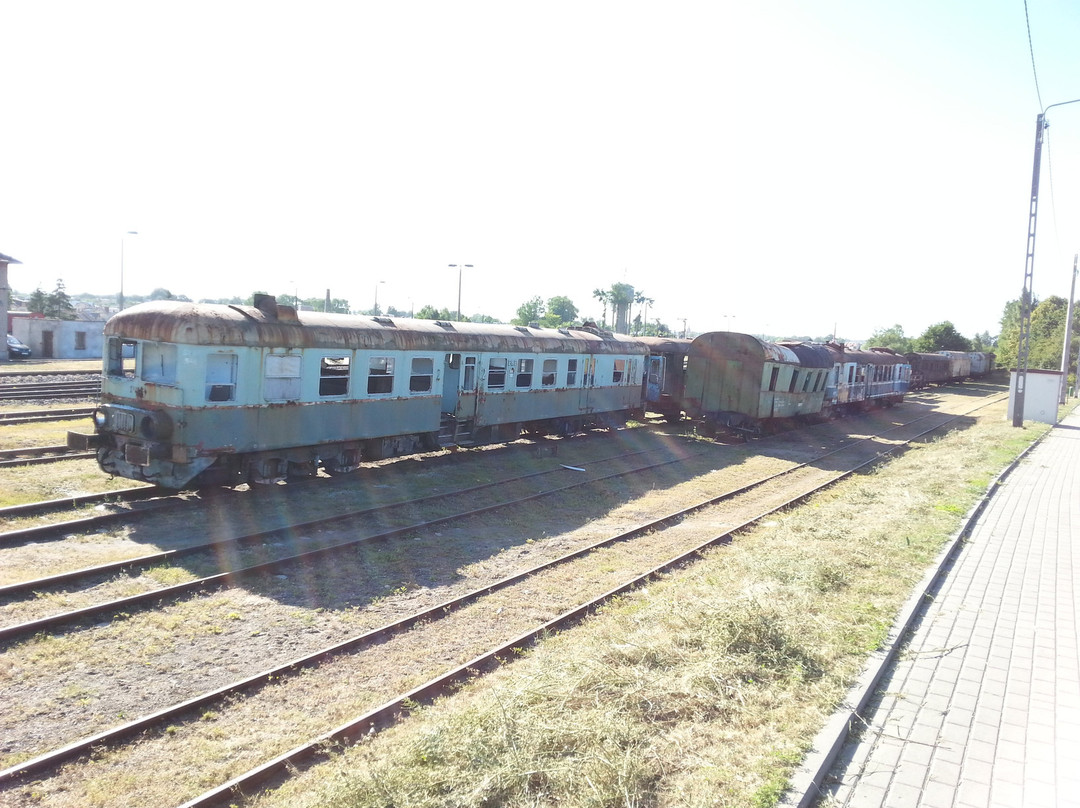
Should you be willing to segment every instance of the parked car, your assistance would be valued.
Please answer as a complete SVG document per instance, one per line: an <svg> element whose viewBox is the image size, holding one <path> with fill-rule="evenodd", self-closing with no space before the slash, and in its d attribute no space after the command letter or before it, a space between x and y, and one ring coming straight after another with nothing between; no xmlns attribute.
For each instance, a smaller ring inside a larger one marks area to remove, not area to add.
<svg viewBox="0 0 1080 808"><path fill-rule="evenodd" d="M7 334L7 341L8 359L16 359L29 358L31 355L31 349L11 334Z"/></svg>

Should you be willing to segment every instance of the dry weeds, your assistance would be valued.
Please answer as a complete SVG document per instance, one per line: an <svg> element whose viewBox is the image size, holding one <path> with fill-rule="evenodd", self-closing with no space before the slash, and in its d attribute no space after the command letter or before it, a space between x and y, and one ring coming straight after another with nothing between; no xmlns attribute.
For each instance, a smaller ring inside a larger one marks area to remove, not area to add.
<svg viewBox="0 0 1080 808"><path fill-rule="evenodd" d="M364 806L771 806L782 794L788 774L861 667L868 652L880 644L901 604L992 474L1034 436L1003 425L999 416L915 450L871 474L849 481L740 538L735 545L709 553L699 564L629 597L576 630L554 637L495 675L418 712L418 716L254 802L260 808L319 805L328 808Z"/></svg>

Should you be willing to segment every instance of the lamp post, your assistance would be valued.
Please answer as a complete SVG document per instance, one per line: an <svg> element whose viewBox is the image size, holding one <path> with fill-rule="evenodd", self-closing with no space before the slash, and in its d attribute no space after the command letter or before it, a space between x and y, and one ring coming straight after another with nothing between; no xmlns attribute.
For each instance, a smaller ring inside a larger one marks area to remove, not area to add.
<svg viewBox="0 0 1080 808"><path fill-rule="evenodd" d="M462 272L464 267L472 268L473 264L464 264L460 265L456 264L449 264L448 266L452 268L459 268L458 298L457 305L457 321L461 321L462 317L461 312L461 301L462 279Z"/></svg>
<svg viewBox="0 0 1080 808"><path fill-rule="evenodd" d="M379 285L385 284L385 281L379 280L375 286L373 316L378 316L380 312L378 306L378 297Z"/></svg>
<svg viewBox="0 0 1080 808"><path fill-rule="evenodd" d="M138 235L138 231L127 231L121 238L120 273L120 286L118 300L119 306L118 310L123 310L125 304L124 301L124 244L126 235Z"/></svg>

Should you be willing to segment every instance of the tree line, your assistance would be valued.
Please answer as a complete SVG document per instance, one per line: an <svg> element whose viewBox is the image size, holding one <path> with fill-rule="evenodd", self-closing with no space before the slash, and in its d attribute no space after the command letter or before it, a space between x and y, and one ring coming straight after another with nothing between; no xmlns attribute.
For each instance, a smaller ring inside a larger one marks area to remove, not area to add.
<svg viewBox="0 0 1080 808"><path fill-rule="evenodd" d="M625 334L652 336L673 336L673 331L658 319L649 317L649 310L656 302L631 284L615 283L609 287L593 289L592 297L601 307L599 322L593 317L583 317L579 308L568 296L555 296L545 300L537 295L519 305L511 324L561 328L591 324ZM917 337L908 337L900 324L876 330L864 344L868 347L886 347L901 353L947 350L995 352L998 367L1016 367L1018 363L1020 324L1020 299L1005 303L997 338L985 332L969 338L959 333L952 322L945 321L932 325ZM1059 296L1050 296L1042 300L1032 299L1028 367L1034 369L1060 370L1069 301ZM27 301L28 310L55 319L76 319L76 309L62 279L58 279L52 293L36 288ZM353 313L427 319L452 320L457 315L445 308L426 305L414 312L387 306L385 312L379 306ZM278 300L312 310L350 313L349 300L333 297L328 308L325 298L300 299L294 295L282 294ZM130 303L167 299L190 301L188 297L158 287L149 296L129 296ZM1080 313L1074 312L1070 343L1071 366L1075 366L1080 343ZM252 305L257 292L246 298L203 299L199 302ZM486 314L475 314L462 319L472 322L498 323L502 321ZM106 305L114 301L114 295L79 297ZM822 342L827 338L806 338Z"/></svg>

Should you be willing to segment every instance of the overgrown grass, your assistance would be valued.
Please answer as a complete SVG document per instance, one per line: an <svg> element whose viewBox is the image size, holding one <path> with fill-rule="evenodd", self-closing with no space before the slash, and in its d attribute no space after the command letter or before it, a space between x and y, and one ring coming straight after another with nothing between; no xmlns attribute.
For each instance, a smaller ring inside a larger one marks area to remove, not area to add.
<svg viewBox="0 0 1080 808"><path fill-rule="evenodd" d="M846 482L703 558L700 563L619 601L582 626L546 640L524 658L430 707L416 708L419 715L253 802L259 806L323 806L327 808L453 806L756 806L774 806L812 738L858 675L868 653L881 644L900 606L991 477L1042 429L1016 430L1000 422L982 423L915 450L869 474Z"/></svg>

